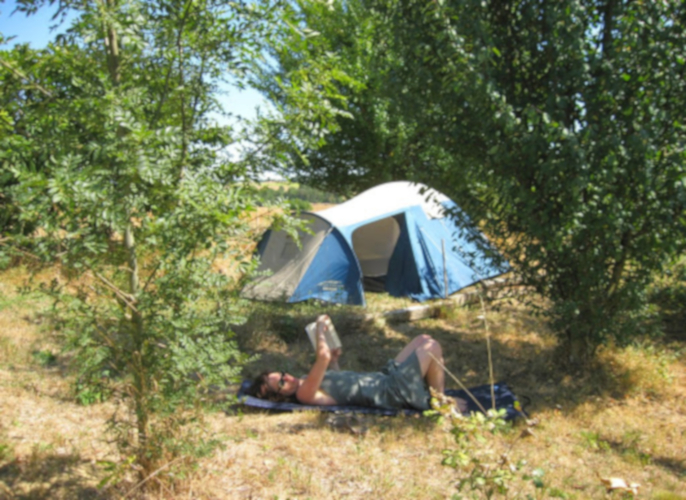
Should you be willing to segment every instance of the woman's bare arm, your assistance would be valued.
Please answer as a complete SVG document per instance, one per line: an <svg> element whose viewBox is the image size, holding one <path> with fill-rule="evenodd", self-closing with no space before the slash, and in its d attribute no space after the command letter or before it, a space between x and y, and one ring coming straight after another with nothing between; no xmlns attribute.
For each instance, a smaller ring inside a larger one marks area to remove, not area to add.
<svg viewBox="0 0 686 500"><path fill-rule="evenodd" d="M336 403L335 400L321 391L320 387L332 357L331 351L326 341L324 334L326 326L321 315L317 323L317 343L316 360L306 378L297 390L296 395L297 399L303 404L326 405L332 405Z"/></svg>
<svg viewBox="0 0 686 500"><path fill-rule="evenodd" d="M331 351L331 359L328 367L330 371L331 370L336 371L340 371L339 363L338 361L342 352L342 348L338 348Z"/></svg>

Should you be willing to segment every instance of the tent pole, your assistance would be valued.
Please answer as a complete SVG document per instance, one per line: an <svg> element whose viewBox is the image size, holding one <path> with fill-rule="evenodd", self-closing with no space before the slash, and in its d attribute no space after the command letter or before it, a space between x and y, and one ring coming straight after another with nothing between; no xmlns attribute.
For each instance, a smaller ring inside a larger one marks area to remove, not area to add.
<svg viewBox="0 0 686 500"><path fill-rule="evenodd" d="M446 261L445 240L443 239L441 240L442 244L443 269L444 279L444 298L447 299L448 297L448 283L447 266Z"/></svg>

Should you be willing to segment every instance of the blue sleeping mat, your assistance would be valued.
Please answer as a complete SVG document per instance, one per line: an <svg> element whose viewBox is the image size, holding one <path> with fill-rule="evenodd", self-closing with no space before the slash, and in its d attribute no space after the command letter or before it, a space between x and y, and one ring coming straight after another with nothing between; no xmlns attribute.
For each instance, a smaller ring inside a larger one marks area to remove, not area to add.
<svg viewBox="0 0 686 500"><path fill-rule="evenodd" d="M308 410L332 412L346 412L392 416L401 414L408 415L421 414L420 410L406 409L383 409L367 407L335 405L326 406L306 405L297 403L275 402L261 399L246 395L245 391L250 387L252 381L244 381L237 395L240 403L247 406L275 411L293 411ZM505 383L500 382L494 385L496 409L506 408L507 412L506 420L512 420L523 414L515 409L515 402L517 398ZM487 411L492 407L491 398L491 386L487 384L469 389L471 393ZM481 409L467 394L464 390L445 390L446 395L463 399L468 402L468 412L477 412Z"/></svg>

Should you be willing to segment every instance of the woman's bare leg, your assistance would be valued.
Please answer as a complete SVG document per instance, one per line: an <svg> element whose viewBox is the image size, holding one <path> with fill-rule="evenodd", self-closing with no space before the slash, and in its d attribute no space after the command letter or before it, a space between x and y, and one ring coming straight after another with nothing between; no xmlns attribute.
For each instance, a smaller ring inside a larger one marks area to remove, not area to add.
<svg viewBox="0 0 686 500"><path fill-rule="evenodd" d="M422 375L429 386L440 392L444 392L445 386L445 377L442 365L444 364L443 358L442 349L439 343L429 335L424 334L414 338L395 358L396 362L401 363L404 361L414 352L416 353L420 364Z"/></svg>
<svg viewBox="0 0 686 500"><path fill-rule="evenodd" d="M440 392L444 392L445 386L445 372L441 365L445 365L442 353L442 348L439 342L434 339L429 335L423 334L414 338L395 358L396 362L401 363L407 359L415 351L420 363L422 374L429 386ZM455 398L459 410L462 414L466 414L468 407L467 402L460 398Z"/></svg>
<svg viewBox="0 0 686 500"><path fill-rule="evenodd" d="M418 347L429 341L433 340L431 336L426 334L421 335L417 336L403 348L401 352L394 358L397 363L403 363L412 353L416 351Z"/></svg>

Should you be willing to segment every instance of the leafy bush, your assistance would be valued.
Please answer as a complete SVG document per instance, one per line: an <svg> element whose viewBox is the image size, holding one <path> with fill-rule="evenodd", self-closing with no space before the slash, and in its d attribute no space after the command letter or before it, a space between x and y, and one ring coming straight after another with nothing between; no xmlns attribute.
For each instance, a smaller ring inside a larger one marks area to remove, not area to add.
<svg viewBox="0 0 686 500"><path fill-rule="evenodd" d="M225 70L226 54L214 49L225 42L242 51L239 35L222 30L212 33L212 41L198 39L198 25L173 28L193 51L182 61L170 61L138 49L163 50L160 39L147 38L171 28L171 18L184 12L181 6L173 15L131 19L133 10L144 17L143 3L94 14L88 5L73 6L80 15L70 36L40 52L22 46L3 53L2 81L8 81L1 98L11 117L9 130L0 135L3 168L12 173L10 199L16 225L40 225L40 233L28 235L21 231L2 232L2 249L6 256L29 255L35 266L56 265L60 272L53 282L42 285L42 291L54 299L54 310L77 369L75 396L81 404L94 404L111 397L130 410L115 414L110 423L124 457L135 455L135 470L144 478L166 462L213 440L192 441L199 436L192 431L203 408L225 404L210 397L210 387L235 382L246 359L233 340L231 325L240 323L229 278L212 267L216 260L230 256L229 240L246 228L242 216L254 209L253 190L233 182L237 167L217 160L213 143L229 139L203 120L208 108L184 115L193 102L210 102L211 87L190 82L164 106L168 96L152 74L140 79L139 67L147 67L151 57L170 72L198 72L199 82L219 65ZM128 66L120 64L119 53L88 52L91 46L78 37L106 31L116 40L120 26L132 27L125 34ZM215 7L204 4L192 13L195 23L218 23ZM18 73L28 73L41 91L28 93ZM35 361L45 365L55 362L50 352L38 352ZM96 59L106 56L108 64L97 64ZM192 454L180 462L193 462ZM36 6L27 1L26 10Z"/></svg>
<svg viewBox="0 0 686 500"><path fill-rule="evenodd" d="M512 425L504 420L506 410L478 412L465 417L456 413L454 399L435 393L432 389L431 409L424 414L448 422L457 448L444 450L442 465L454 468L458 476L456 487L459 493L451 497L455 500L467 499L518 498L535 499L548 497L565 498L565 494L561 490L548 487L543 479L546 472L541 468L531 465L524 459L516 459L513 452L518 441L524 437L534 435L532 428L539 423L535 420L527 420L527 429L513 438Z"/></svg>

